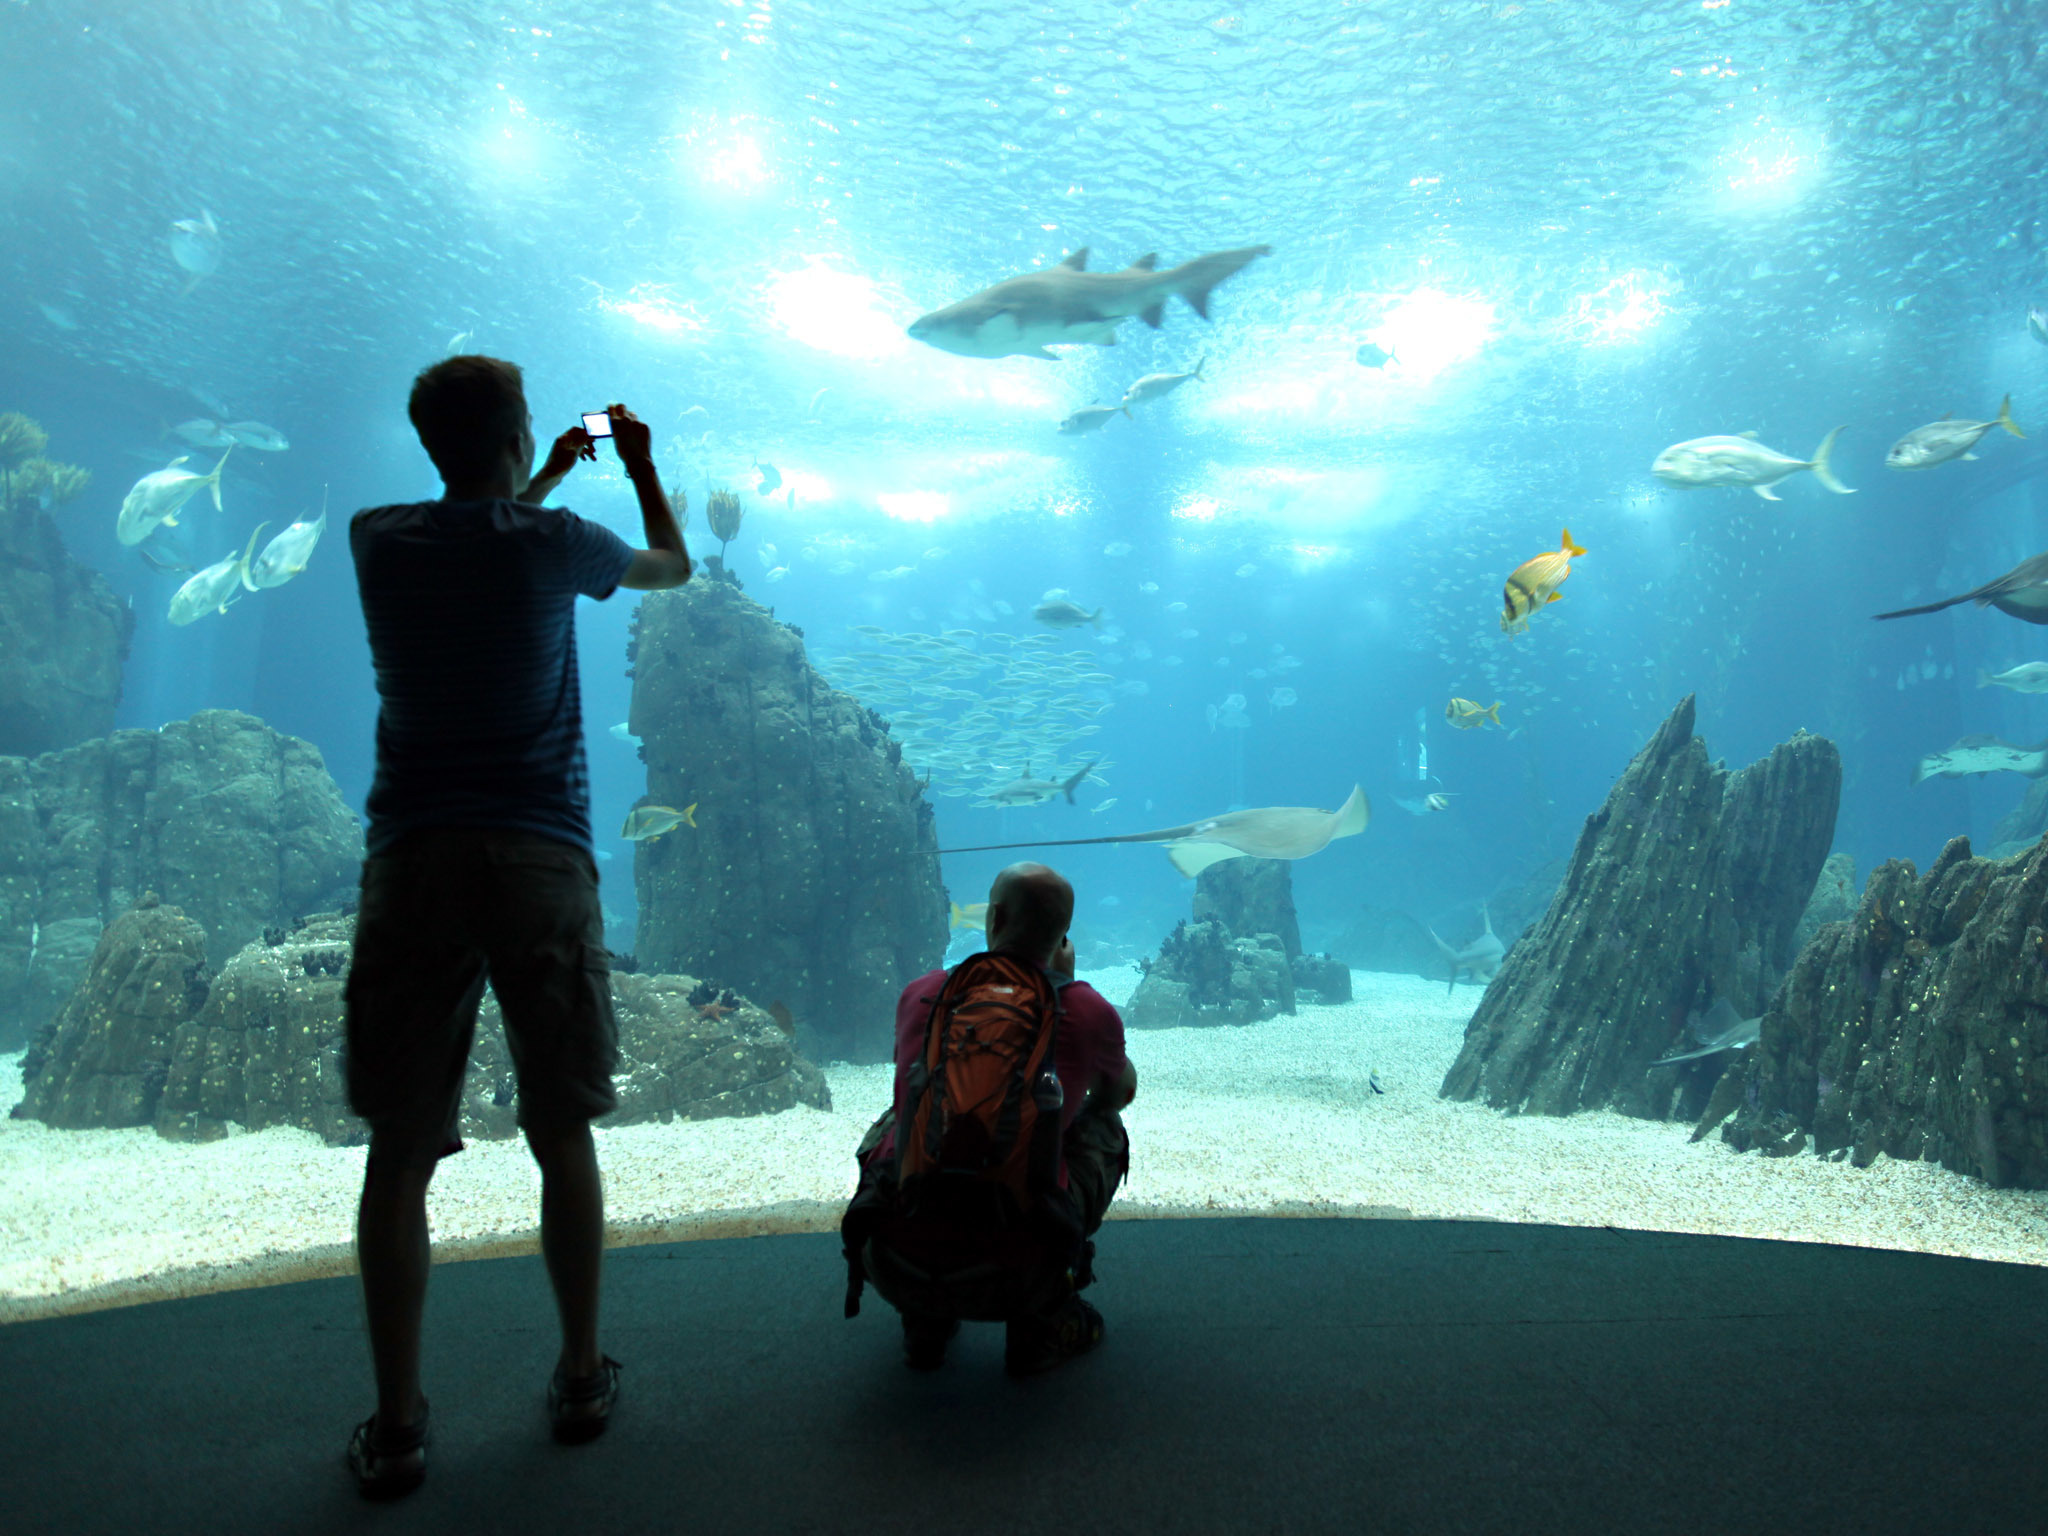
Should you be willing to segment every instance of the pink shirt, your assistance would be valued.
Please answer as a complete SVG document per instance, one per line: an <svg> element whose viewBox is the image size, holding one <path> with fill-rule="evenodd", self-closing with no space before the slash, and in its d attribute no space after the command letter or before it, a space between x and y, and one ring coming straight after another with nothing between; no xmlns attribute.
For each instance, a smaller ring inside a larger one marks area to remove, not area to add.
<svg viewBox="0 0 2048 1536"><path fill-rule="evenodd" d="M1063 1091L1062 1126L1063 1132L1080 1112L1088 1089L1104 1077L1120 1077L1127 1063L1123 1022L1116 1010L1089 984L1075 980L1059 987L1063 1011L1058 1023L1054 1049L1055 1069ZM908 1111L908 1070L921 1054L931 1008L949 973L937 968L907 985L898 999L896 1025L894 1102L899 1125ZM894 1154L893 1128L875 1155L884 1158Z"/></svg>

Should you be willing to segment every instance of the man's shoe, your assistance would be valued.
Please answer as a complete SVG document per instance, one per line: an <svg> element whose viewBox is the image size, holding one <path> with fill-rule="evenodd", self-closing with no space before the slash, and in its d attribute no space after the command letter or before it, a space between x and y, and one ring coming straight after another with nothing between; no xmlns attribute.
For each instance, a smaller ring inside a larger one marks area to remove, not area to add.
<svg viewBox="0 0 2048 1536"><path fill-rule="evenodd" d="M1013 1378L1039 1375L1095 1348L1105 1335L1102 1314L1078 1296L1071 1296L1048 1314L1012 1318L1006 1325L1005 1369Z"/></svg>
<svg viewBox="0 0 2048 1536"><path fill-rule="evenodd" d="M948 1344L959 1331L958 1319L906 1313L903 1317L904 1348L906 1364L912 1369L923 1371L935 1370L943 1364Z"/></svg>

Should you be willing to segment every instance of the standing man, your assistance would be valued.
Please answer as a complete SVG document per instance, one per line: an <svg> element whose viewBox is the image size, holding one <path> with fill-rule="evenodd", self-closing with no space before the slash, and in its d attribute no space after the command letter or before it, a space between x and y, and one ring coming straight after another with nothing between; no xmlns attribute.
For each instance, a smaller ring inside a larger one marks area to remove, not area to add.
<svg viewBox="0 0 2048 1536"><path fill-rule="evenodd" d="M649 548L635 550L605 528L539 503L596 444L580 426L560 435L536 477L535 444L520 368L503 360L466 354L427 367L413 383L408 414L445 484L442 500L364 510L351 521L351 541L380 700L360 907L346 997L346 1075L351 1107L371 1128L356 1240L378 1396L376 1413L356 1428L347 1457L365 1497L398 1497L423 1481L430 1418L419 1380L421 1324L431 1258L424 1197L439 1158L463 1146L456 1133L466 1064L485 982L498 997L517 1080L518 1121L542 1173L541 1248L558 1305L563 1344L547 1395L555 1438L576 1443L602 1434L618 1390L619 1366L597 1347L604 1200L590 1121L612 1109L616 1037L591 835L573 620L575 597L677 587L692 567L652 463L649 428L619 404L608 408L615 446L637 495Z"/></svg>

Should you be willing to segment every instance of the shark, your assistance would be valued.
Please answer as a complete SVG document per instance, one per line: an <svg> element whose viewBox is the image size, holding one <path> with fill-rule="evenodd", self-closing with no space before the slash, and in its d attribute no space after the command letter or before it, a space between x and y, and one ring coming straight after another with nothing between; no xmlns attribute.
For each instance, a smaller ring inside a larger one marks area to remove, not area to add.
<svg viewBox="0 0 2048 1536"><path fill-rule="evenodd" d="M1009 784L987 791L986 800L1003 807L1041 804L1054 800L1063 794L1068 804L1075 803L1074 790L1084 781L1095 766L1093 759L1077 772L1063 781L1040 780L1031 776L1027 765L1025 774Z"/></svg>
<svg viewBox="0 0 2048 1536"><path fill-rule="evenodd" d="M1876 615L1876 619L1885 620L1937 612L1965 602L1972 602L1979 607L1991 606L2008 615L2033 624L2048 624L2048 553L2030 558L1996 579L1970 591L1934 602Z"/></svg>
<svg viewBox="0 0 2048 1536"><path fill-rule="evenodd" d="M1652 1063L1653 1067L1667 1066L1749 1046L1758 1040L1761 1018L1743 1019L1733 1005L1724 997L1718 999L1704 1014L1693 1012L1688 1014L1687 1033L1698 1045L1694 1048L1663 1057Z"/></svg>
<svg viewBox="0 0 2048 1536"><path fill-rule="evenodd" d="M1498 971L1505 954L1505 947L1491 927L1490 914L1486 906L1482 903L1483 934L1461 949L1453 949L1430 929L1430 936L1451 967L1447 991L1454 993L1460 972L1469 972L1475 983L1483 984L1490 981Z"/></svg>
<svg viewBox="0 0 2048 1536"><path fill-rule="evenodd" d="M1050 345L1112 345L1121 322L1135 315L1155 330L1162 325L1166 300L1177 295L1206 320L1212 289L1271 248L1264 244L1205 254L1160 272L1155 255L1146 254L1121 271L1087 272L1088 247L1079 248L1054 267L1009 278L958 302L922 316L908 327L909 336L951 354L990 359L1021 355L1055 361Z"/></svg>
<svg viewBox="0 0 2048 1536"><path fill-rule="evenodd" d="M1077 839L1048 840L942 849L942 854L1048 847L1133 843L1161 844L1179 873L1193 878L1212 864L1240 856L1295 860L1311 856L1338 838L1359 835L1370 825L1370 803L1357 785L1337 811L1300 807L1271 807L1236 810L1178 826L1144 832Z"/></svg>

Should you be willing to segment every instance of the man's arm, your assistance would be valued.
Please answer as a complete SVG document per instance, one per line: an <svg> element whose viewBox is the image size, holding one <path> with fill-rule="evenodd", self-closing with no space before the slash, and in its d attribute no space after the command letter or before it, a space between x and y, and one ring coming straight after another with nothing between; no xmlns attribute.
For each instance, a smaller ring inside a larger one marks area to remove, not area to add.
<svg viewBox="0 0 2048 1536"><path fill-rule="evenodd" d="M1099 1075L1086 1091L1090 1100L1103 1098L1112 1109L1123 1109L1134 1099L1137 1089L1137 1076L1134 1064L1126 1056L1120 1073ZM1076 959L1070 936L1063 936L1047 969L1056 981L1073 979L1076 968Z"/></svg>
<svg viewBox="0 0 2048 1536"><path fill-rule="evenodd" d="M542 505L579 459L595 461L595 442L579 424L562 434L554 441L547 459L519 498L525 504Z"/></svg>
<svg viewBox="0 0 2048 1536"><path fill-rule="evenodd" d="M652 461L650 429L622 405L608 406L614 429L614 445L637 495L648 547L636 552L619 584L633 590L661 590L679 586L689 580L693 569L684 541Z"/></svg>

